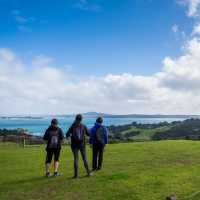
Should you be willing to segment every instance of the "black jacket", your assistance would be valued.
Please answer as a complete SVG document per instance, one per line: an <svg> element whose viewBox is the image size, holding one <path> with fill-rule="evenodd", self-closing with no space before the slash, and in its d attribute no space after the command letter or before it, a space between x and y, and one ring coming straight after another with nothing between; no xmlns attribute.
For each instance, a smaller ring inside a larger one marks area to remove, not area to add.
<svg viewBox="0 0 200 200"><path fill-rule="evenodd" d="M58 147L56 148L61 149L61 143L64 138L64 135L62 129L58 127L59 128L55 128L51 126L49 126L49 127L46 131L43 137L43 140L47 141L47 144L46 149L47 149L51 148L49 147L51 140L51 131L58 131L59 136L58 139Z"/></svg>
<svg viewBox="0 0 200 200"><path fill-rule="evenodd" d="M71 137L71 145L72 147L76 147L85 146L86 142L85 143L85 138L86 134L88 136L90 136L89 132L86 126L82 124L81 125L83 126L84 130L84 138L82 143L81 144L77 144L73 137L72 133L73 134L74 127L75 128L77 125L75 121L68 130L66 134L66 138Z"/></svg>

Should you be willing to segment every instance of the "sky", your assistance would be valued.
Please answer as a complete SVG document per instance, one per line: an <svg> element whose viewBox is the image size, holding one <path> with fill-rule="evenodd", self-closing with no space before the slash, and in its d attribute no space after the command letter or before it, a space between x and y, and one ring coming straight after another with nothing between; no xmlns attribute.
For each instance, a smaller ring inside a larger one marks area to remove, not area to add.
<svg viewBox="0 0 200 200"><path fill-rule="evenodd" d="M136 113L141 114L200 114L200 0L62 0L42 0L0 0L0 115L39 114L63 114L93 111L118 114Z"/></svg>

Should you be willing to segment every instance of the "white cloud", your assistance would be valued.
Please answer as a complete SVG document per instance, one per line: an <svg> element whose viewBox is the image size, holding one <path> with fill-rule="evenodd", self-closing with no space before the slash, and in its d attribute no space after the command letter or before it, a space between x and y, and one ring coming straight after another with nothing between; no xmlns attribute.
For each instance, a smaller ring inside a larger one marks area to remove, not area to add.
<svg viewBox="0 0 200 200"><path fill-rule="evenodd" d="M30 59L31 66L27 66L25 62L16 53L9 49L4 48L0 48L0 96L1 100L0 109L0 114L23 114L68 113L92 111L97 111L109 113L152 113L175 114L200 114L200 48L199 29L195 24L192 37L185 45L183 55L174 59L167 57L163 61L163 68L158 72L149 76L135 75L127 73L117 75L110 74L100 77L95 76L91 77L81 77L76 74L72 74L73 70L68 70L68 65L61 67L55 65L54 59L41 54ZM189 7L188 16L198 16L197 12L199 4L198 1L189 0L185 1ZM175 26L171 29L175 32L179 31L179 28ZM82 1L83 4L88 1Z"/></svg>
<svg viewBox="0 0 200 200"><path fill-rule="evenodd" d="M179 28L177 24L174 24L172 27L172 31L175 33L177 33L179 30Z"/></svg>
<svg viewBox="0 0 200 200"><path fill-rule="evenodd" d="M44 55L37 55L39 56L35 56L32 61L32 64L35 66L39 66L39 67L43 66L47 66L52 63L53 59Z"/></svg>
<svg viewBox="0 0 200 200"><path fill-rule="evenodd" d="M193 30L192 35L196 35L200 34L200 24L199 23L197 24L193 27Z"/></svg>
<svg viewBox="0 0 200 200"><path fill-rule="evenodd" d="M31 17L23 16L19 10L12 10L11 13L13 17L16 22L16 25L18 29L19 30L23 32L30 32L32 31L32 27L31 29L33 23L36 23L43 24L47 23L47 20L39 20L34 17Z"/></svg>
<svg viewBox="0 0 200 200"><path fill-rule="evenodd" d="M199 16L199 12L200 0L177 0L178 3L188 7L187 15L190 17L195 17Z"/></svg>
<svg viewBox="0 0 200 200"><path fill-rule="evenodd" d="M169 113L173 114L182 113L186 113L199 114L200 110L200 42L198 38L194 38L185 45L185 54L175 59L166 57L163 62L163 68L160 72L156 73L151 76L140 76L127 73L119 75L109 74L102 77L88 77L82 78L72 74L64 67L54 67L53 59L42 55L33 58L31 68L26 66L24 62L15 53L8 49L0 49L0 96L1 100L0 111L1 114L60 113L82 112L94 110L103 112L118 113Z"/></svg>
<svg viewBox="0 0 200 200"><path fill-rule="evenodd" d="M188 16L195 16L199 15L198 11L200 3L200 0L189 0L189 7Z"/></svg>
<svg viewBox="0 0 200 200"><path fill-rule="evenodd" d="M12 61L16 58L15 57L14 53L9 50L5 48L1 48L0 51L0 59L5 61L8 62Z"/></svg>
<svg viewBox="0 0 200 200"><path fill-rule="evenodd" d="M98 12L102 10L101 6L97 4L88 2L88 0L78 0L77 3L74 4L74 7L78 8L82 10L86 10L91 11Z"/></svg>

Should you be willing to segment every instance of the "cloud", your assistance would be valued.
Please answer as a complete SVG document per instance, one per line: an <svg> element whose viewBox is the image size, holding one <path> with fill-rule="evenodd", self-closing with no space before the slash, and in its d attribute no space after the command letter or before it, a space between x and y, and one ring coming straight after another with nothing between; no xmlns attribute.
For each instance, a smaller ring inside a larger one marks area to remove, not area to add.
<svg viewBox="0 0 200 200"><path fill-rule="evenodd" d="M192 35L199 35L200 33L200 24L199 23L197 24L193 27Z"/></svg>
<svg viewBox="0 0 200 200"><path fill-rule="evenodd" d="M74 4L74 7L78 8L82 10L84 10L98 12L102 10L101 6L97 4L91 3L87 0L78 0L78 2Z"/></svg>
<svg viewBox="0 0 200 200"><path fill-rule="evenodd" d="M35 56L32 61L32 64L35 66L40 66L38 67L47 66L52 63L53 59L44 55L37 55L39 56Z"/></svg>
<svg viewBox="0 0 200 200"><path fill-rule="evenodd" d="M20 11L21 10L12 10L11 13L13 17L16 22L16 25L18 29L19 30L23 32L31 32L32 30L32 26L34 23L45 24L49 21L45 20L39 20L34 17L29 17L23 16Z"/></svg>
<svg viewBox="0 0 200 200"><path fill-rule="evenodd" d="M185 40L186 36L185 31L184 30L180 30L182 29L176 24L174 24L171 28L171 30L174 34L176 40Z"/></svg>
<svg viewBox="0 0 200 200"><path fill-rule="evenodd" d="M93 110L97 111L115 113L155 113L184 114L186 113L199 114L200 110L200 40L195 37L186 43L183 55L175 59L167 57L163 60L163 67L161 71L149 76L135 75L127 73L117 75L115 74L109 74L99 77L95 76L91 77L81 77L68 70L63 66L55 66L54 59L43 55L33 57L31 61L32 65L28 67L25 62L15 53L9 49L4 48L0 49L0 96L1 100L0 111L1 114L18 114L65 113L84 112Z"/></svg>
<svg viewBox="0 0 200 200"><path fill-rule="evenodd" d="M179 28L177 24L174 24L171 29L172 29L173 32L176 33L179 31Z"/></svg>
<svg viewBox="0 0 200 200"><path fill-rule="evenodd" d="M199 16L199 12L200 0L178 0L176 1L180 4L188 7L187 15L190 17L195 17Z"/></svg>
<svg viewBox="0 0 200 200"><path fill-rule="evenodd" d="M196 21L194 27L192 36L189 40L185 42L182 55L176 58L171 58L166 56L163 60L163 66L161 70L149 76L130 74L131 73L117 74L108 74L104 76L81 77L80 75L73 73L73 69L70 65L58 66L53 58L43 55L37 55L30 58L29 65L11 49L4 48L0 48L0 96L1 100L0 109L0 114L61 114L82 112L91 111L97 111L109 113L151 113L174 114L200 114L200 40L198 27L199 21L195 17ZM198 4L188 0L186 2L190 9L189 16L196 16ZM171 29L175 32L179 30L178 26ZM193 4L196 8L190 8ZM82 1L83 4L88 1ZM67 67L70 66L70 71Z"/></svg>
<svg viewBox="0 0 200 200"><path fill-rule="evenodd" d="M21 16L15 16L15 20L19 23L22 23L23 24L28 22L28 19Z"/></svg>
<svg viewBox="0 0 200 200"><path fill-rule="evenodd" d="M200 0L189 0L188 3L189 3L189 7L188 16L195 16L199 15L198 11L200 3Z"/></svg>

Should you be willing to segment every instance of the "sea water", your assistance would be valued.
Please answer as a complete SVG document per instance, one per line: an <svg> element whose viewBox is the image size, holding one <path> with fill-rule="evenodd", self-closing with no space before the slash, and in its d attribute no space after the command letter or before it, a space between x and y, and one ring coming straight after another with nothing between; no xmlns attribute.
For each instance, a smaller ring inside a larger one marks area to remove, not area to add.
<svg viewBox="0 0 200 200"><path fill-rule="evenodd" d="M0 129L13 129L22 128L28 130L29 133L36 135L42 135L48 127L51 121L52 117L47 117L29 118L31 117L23 118L17 117L13 117L11 118L0 118ZM166 121L167 122L177 121L181 121L185 119L183 118L119 118L107 117L105 118L104 119L104 123L106 126L113 125L118 125L129 124L133 122L136 122L144 124L147 123L151 123L149 124L162 122ZM65 133L69 127L74 120L74 117L70 116L68 117L55 117L59 120L59 124ZM96 117L85 117L83 121L83 123L87 125L89 129L91 127L92 127L95 122Z"/></svg>

